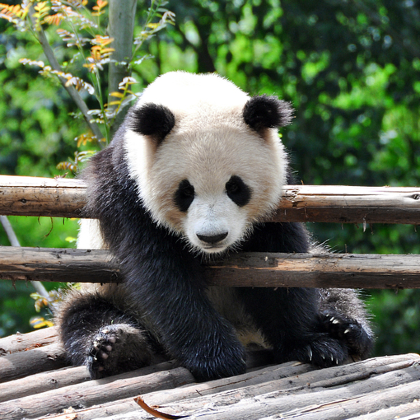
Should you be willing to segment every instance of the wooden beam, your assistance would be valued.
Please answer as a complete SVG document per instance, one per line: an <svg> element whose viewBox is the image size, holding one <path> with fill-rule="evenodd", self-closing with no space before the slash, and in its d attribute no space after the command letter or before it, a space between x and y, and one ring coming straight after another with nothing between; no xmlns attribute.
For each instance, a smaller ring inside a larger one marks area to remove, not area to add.
<svg viewBox="0 0 420 420"><path fill-rule="evenodd" d="M284 191L284 195L273 221L282 222L318 222L341 223L361 223L365 228L367 223L387 223L420 224L420 188L414 187L376 187L307 185L297 186L287 186Z"/></svg>
<svg viewBox="0 0 420 420"><path fill-rule="evenodd" d="M80 210L85 204L85 199L86 185L82 180L59 178L54 179L33 177L7 176L0 176L0 214L5 215L41 216L56 217L80 217Z"/></svg>
<svg viewBox="0 0 420 420"><path fill-rule="evenodd" d="M420 188L414 187L372 187L291 185L284 188L284 197L272 221L281 222L316 222L359 223L365 226L370 223L389 223L420 224ZM58 179L9 176L0 176L0 214L5 215L45 216L54 217L81 217L80 209L84 206L86 186L82 180L57 178Z"/></svg>
<svg viewBox="0 0 420 420"><path fill-rule="evenodd" d="M259 253L240 253L220 261L209 262L204 267L204 273L210 285L219 286L248 287L319 287L397 289L412 288L420 288L420 255L319 254L281 254ZM0 278L12 280L30 280L72 282L94 282L101 283L116 282L120 280L120 269L106 250L92 250L0 247Z"/></svg>
<svg viewBox="0 0 420 420"><path fill-rule="evenodd" d="M14 280L24 280L26 281L36 279L43 281L66 282L91 282L106 283L119 281L119 269L117 265L112 263L112 256L105 250L91 250L40 248L0 246L0 278Z"/></svg>

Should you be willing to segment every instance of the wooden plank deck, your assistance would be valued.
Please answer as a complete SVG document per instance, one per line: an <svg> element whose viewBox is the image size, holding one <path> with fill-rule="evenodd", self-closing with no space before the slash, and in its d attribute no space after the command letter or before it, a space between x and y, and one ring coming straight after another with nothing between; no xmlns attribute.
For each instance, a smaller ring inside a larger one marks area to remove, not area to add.
<svg viewBox="0 0 420 420"><path fill-rule="evenodd" d="M248 372L244 375L203 383L196 383L189 371L173 362L165 362L125 374L98 380L90 380L85 367L71 367L66 364L63 351L56 342L56 333L54 327L26 334L20 334L0 339L0 420L42 419L77 420L99 419L106 420L152 419L157 418L139 406L134 399L140 396L146 405L164 418L213 419L312 419L362 419L366 420L411 419L420 419L420 355L410 354L373 358L363 361L325 369L316 369L309 365L293 362L270 366L258 366L258 358L250 359Z"/></svg>

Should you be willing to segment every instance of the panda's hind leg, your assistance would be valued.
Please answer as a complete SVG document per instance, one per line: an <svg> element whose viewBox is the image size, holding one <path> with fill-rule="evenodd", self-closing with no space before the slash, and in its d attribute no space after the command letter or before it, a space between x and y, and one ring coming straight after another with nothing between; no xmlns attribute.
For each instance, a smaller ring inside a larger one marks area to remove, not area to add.
<svg viewBox="0 0 420 420"><path fill-rule="evenodd" d="M84 292L73 291L68 294L57 315L56 320L59 328L60 338L72 363L76 365L86 365L92 379L96 379L117 374L145 366L150 365L153 357L152 340L149 333L142 328L135 320L115 307L112 302L94 291L88 293Z"/></svg>

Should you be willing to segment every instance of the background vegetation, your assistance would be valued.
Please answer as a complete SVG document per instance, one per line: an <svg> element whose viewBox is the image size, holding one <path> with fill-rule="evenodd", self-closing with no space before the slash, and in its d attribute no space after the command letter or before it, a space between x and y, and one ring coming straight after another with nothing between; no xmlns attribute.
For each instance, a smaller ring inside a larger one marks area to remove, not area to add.
<svg viewBox="0 0 420 420"><path fill-rule="evenodd" d="M138 93L159 74L176 69L198 72L218 72L252 94L274 94L295 104L296 116L293 125L283 130L283 140L290 152L294 168L304 184L324 184L417 186L420 175L420 2L408 0L348 0L229 0L221 1L199 0L176 0L165 5L176 14L176 24L159 33L142 45L141 54L146 58L131 68L139 83L134 87ZM56 167L57 163L73 157L76 146L74 139L87 130L82 120L69 117L69 112L77 112L74 104L53 78L41 79L37 68L21 66L18 59L46 60L39 45L26 33L17 32L6 20L0 23L0 174L50 176L62 174ZM368 292L367 301L374 315L377 335L376 355L420 351L420 294L418 290ZM419 234L413 226L390 226L374 225L365 231L355 225L311 224L310 228L319 241L326 241L335 252L374 253L416 253L420 251ZM10 218L23 246L72 246L65 238L76 235L77 221L26 218ZM0 282L0 335L29 330L28 318L35 314L29 295L30 288L20 284L14 290L8 282ZM135 18L136 28L144 24L148 5L139 1ZM53 48L60 55L62 40L57 39ZM0 228L0 244L9 244ZM54 38L55 27L47 34Z"/></svg>

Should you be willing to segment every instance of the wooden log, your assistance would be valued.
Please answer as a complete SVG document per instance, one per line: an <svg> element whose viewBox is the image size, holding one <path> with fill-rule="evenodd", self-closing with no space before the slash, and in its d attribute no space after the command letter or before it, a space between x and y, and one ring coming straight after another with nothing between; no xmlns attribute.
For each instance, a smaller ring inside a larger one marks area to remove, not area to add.
<svg viewBox="0 0 420 420"><path fill-rule="evenodd" d="M16 353L11 354L0 358L0 383L20 378L44 371L62 368L68 364L65 359L64 351L60 345L56 344L51 344L46 346Z"/></svg>
<svg viewBox="0 0 420 420"><path fill-rule="evenodd" d="M381 409L377 411L369 413L363 413L362 415L348 419L345 420L392 420L396 419L403 420L418 420L420 417L419 415L420 411L420 399L415 399L414 401L407 403L397 404L397 406Z"/></svg>
<svg viewBox="0 0 420 420"><path fill-rule="evenodd" d="M69 367L60 369L31 375L30 378L25 377L0 384L0 403L11 400L20 399L35 394L39 394L44 392L82 383L91 380L85 366L78 367ZM168 361L112 377L113 380L128 379L172 369L179 365L174 361ZM247 369L257 366L261 366L261 362L266 362L265 352L255 351L247 353ZM298 364L293 370L288 370L288 374L306 372L314 368L309 365ZM248 374L248 382L254 377L263 377L259 371L253 371ZM84 387L97 386L97 382L92 381ZM285 368L289 366L294 366L297 364L293 362L284 364ZM133 402L132 397L125 401ZM49 396L54 398L54 393ZM230 379L234 383L235 379ZM74 388L67 388L71 390Z"/></svg>
<svg viewBox="0 0 420 420"><path fill-rule="evenodd" d="M220 391L228 389L233 389L252 384L260 384L267 380L277 379L303 373L314 370L313 366L296 362L288 362L283 364L254 371L241 375L200 384L194 384L190 386L154 392L147 395L166 395L166 391L170 395L180 396L183 400L186 396L193 397L208 394L215 394ZM117 415L134 411L139 411L138 406L132 398L119 399L116 401L108 402L85 409L77 410L77 420L92 420L112 415ZM187 392L182 392L184 388ZM55 420L55 417L50 418Z"/></svg>
<svg viewBox="0 0 420 420"><path fill-rule="evenodd" d="M90 381L90 376L85 366L79 366L75 367L68 367L56 370L49 371L31 375L29 380L25 377L0 384L0 402L22 398L27 396L61 388L80 383ZM175 361L168 361L119 375L116 379L126 379L134 377L148 375L157 372L171 369L178 366ZM97 385L92 380L91 385Z"/></svg>
<svg viewBox="0 0 420 420"><path fill-rule="evenodd" d="M318 387L317 376L312 372L295 377L285 378L271 383L271 393L269 389L270 383L264 383L263 395L259 394L261 385L257 389L253 386L219 393L215 396L203 396L183 401L172 402L168 405L159 403L159 411L175 415L193 415L202 419L211 418L235 420L277 419L294 416L308 420L313 420L322 418L345 419L349 417L384 408L390 405L397 405L418 398L420 390L420 366L414 361L410 367L376 375L372 372L373 377L342 386L338 386L335 380L331 380L331 388ZM312 413L317 409L327 409L331 407L339 407L339 413L331 416L321 410L313 416L303 417L306 412ZM147 405L152 405L146 395L144 399ZM229 409L224 408L229 404ZM211 403L211 409L208 408Z"/></svg>
<svg viewBox="0 0 420 420"><path fill-rule="evenodd" d="M277 212L271 220L279 222L325 222L348 223L395 223L420 224L420 188L414 187L371 187L291 185L284 188L284 197L280 204ZM58 179L6 176L0 176L0 214L9 215L43 216L60 217L80 217L80 211L85 203L85 183L81 180L57 178Z"/></svg>
<svg viewBox="0 0 420 420"><path fill-rule="evenodd" d="M276 391L281 389L284 394L295 392L310 392L319 387L323 380L328 387L327 381L330 380L329 386L333 386L363 379L381 373L395 371L407 367L420 360L420 356L413 354L375 358L343 366L320 370L315 370L312 366L295 362L290 362L266 368L234 377L221 379L201 384L195 384L175 389L170 389L154 392L143 396L146 403L150 406L160 407L161 411L171 412L172 403L191 401L197 398L207 397L210 404L214 400L218 406L218 395L223 392L233 396L243 388L249 390L243 395L262 395L266 392ZM135 412L135 419L141 413L131 397L98 405L76 411L77 420L91 420L126 413ZM300 382L296 382L302 375L307 373ZM52 416L51 420L57 418Z"/></svg>
<svg viewBox="0 0 420 420"><path fill-rule="evenodd" d="M209 263L206 267L206 273L212 285L242 287L278 287L357 288L399 289L420 287L420 256L416 255L348 254L281 254L259 253L246 253L233 255L224 260Z"/></svg>
<svg viewBox="0 0 420 420"><path fill-rule="evenodd" d="M25 351L45 346L53 343L57 341L57 332L55 327L51 327L49 328L45 328L28 333L24 334L19 333L6 337L0 339L0 356L4 356L21 351Z"/></svg>
<svg viewBox="0 0 420 420"><path fill-rule="evenodd" d="M190 386L175 390L162 391L150 394L144 400L149 405L167 405L181 401L203 397L217 393L227 392L230 396L230 391L239 393L234 397L239 401L243 398L265 394L280 390L283 393L307 389L326 388L346 384L368 378L375 375L402 370L411 366L420 361L420 356L416 354L401 355L375 358L342 366L333 367L319 370L309 369L305 372L295 372L290 367L286 369L281 365L265 369L263 380L256 382L249 381L243 376L237 376L236 386L231 386L232 382L227 379L218 380L208 384ZM241 378L245 379L242 383Z"/></svg>
<svg viewBox="0 0 420 420"><path fill-rule="evenodd" d="M219 286L248 287L294 287L381 288L399 289L420 287L420 255L330 254L283 254L261 253L239 253L223 260L206 263L204 272L210 285ZM31 280L73 282L96 282L100 283L115 282L120 280L119 266L114 263L106 250L53 249L44 248L0 247L0 278L14 280Z"/></svg>
<svg viewBox="0 0 420 420"><path fill-rule="evenodd" d="M113 264L111 255L105 250L54 249L46 248L4 247L0 246L0 278L14 280L32 280L66 282L96 282L105 283L118 281L119 275L119 269L117 265Z"/></svg>
<svg viewBox="0 0 420 420"><path fill-rule="evenodd" d="M56 217L80 217L80 210L85 204L85 197L86 187L83 181L75 179L56 178L56 179L33 177L9 176L0 176L0 214L9 215L43 216Z"/></svg>
<svg viewBox="0 0 420 420"><path fill-rule="evenodd" d="M0 403L0 418L3 420L20 420L26 417L32 418L58 412L64 409L71 407L77 408L90 406L96 404L103 403L117 396L121 398L133 397L139 393L147 393L161 389L172 388L194 382L194 378L188 370L184 368L179 367L168 371L160 371L150 374L142 376L138 376L138 371L131 377L120 378L121 375L100 380L81 383L29 396Z"/></svg>
<svg viewBox="0 0 420 420"><path fill-rule="evenodd" d="M21 398L36 393L40 393L91 380L89 374L85 366L80 366L78 367L69 367L31 375L30 378L25 377L0 384L0 402Z"/></svg>
<svg viewBox="0 0 420 420"><path fill-rule="evenodd" d="M392 405L397 406L389 409L393 415L381 417L375 416L372 419L391 420L397 419L406 420L419 420L418 411L414 411L419 405L418 398L419 386L415 381L382 391L375 391L370 394L358 395L348 395L346 388L341 387L332 391L327 390L287 395L279 401L271 395L243 400L235 404L226 396L218 395L202 399L199 406L181 411L173 404L169 407L157 406L157 412L189 418L208 420L278 420L288 418L295 418L301 420L318 420L322 419L335 420L371 420L371 414L378 409L387 414L386 408ZM113 414L105 411L99 419L103 420L130 420L151 419L151 415L139 408L130 412ZM85 420L84 416L79 417L79 412L66 415L71 417L60 416L48 417L48 420ZM398 410L401 406L401 413L407 413L408 417L401 417ZM408 404L399 402L408 400L414 401ZM361 416L355 418L350 416L354 415ZM291 409L283 409L286 405ZM188 400L182 405L187 406ZM44 417L36 420L46 420Z"/></svg>
<svg viewBox="0 0 420 420"><path fill-rule="evenodd" d="M282 201L273 221L282 222L295 222L310 221L336 223L360 223L365 226L369 223L399 223L418 224L420 220L419 216L420 204L420 187L377 187L306 185L293 185L285 187Z"/></svg>
<svg viewBox="0 0 420 420"><path fill-rule="evenodd" d="M399 385L392 389L378 390L358 396L356 395L352 396L345 392L345 397L340 400L338 394L335 400L325 401L303 407L302 409L295 409L282 413L284 417L275 414L269 417L264 417L265 420L271 419L276 420L292 415L301 420L317 420L322 419L349 420L349 416L362 416L363 420L370 419L366 415L376 411L381 411L391 406L398 408L407 401L413 401L418 403L418 399L420 387L416 381L405 384ZM400 410L393 410L397 415L395 416L391 414L391 417L381 417L381 420L391 419L410 420L414 420L419 418L419 411L413 411L413 407L409 407L411 412L416 414L416 417L401 418L402 406ZM232 418L239 420L240 416Z"/></svg>

